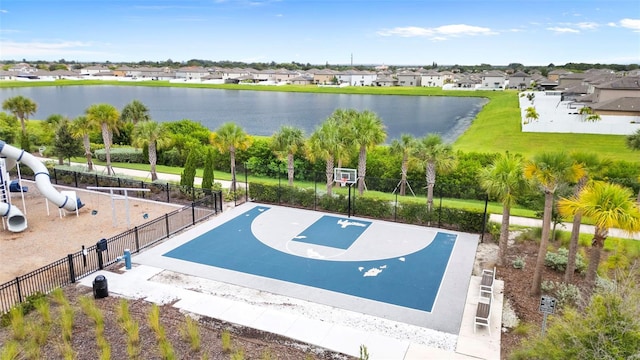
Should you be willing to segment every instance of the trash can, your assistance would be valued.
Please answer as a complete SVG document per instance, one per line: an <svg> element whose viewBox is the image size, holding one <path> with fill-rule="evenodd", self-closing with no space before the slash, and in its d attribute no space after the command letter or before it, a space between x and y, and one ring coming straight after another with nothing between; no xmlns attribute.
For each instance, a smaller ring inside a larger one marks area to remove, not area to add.
<svg viewBox="0 0 640 360"><path fill-rule="evenodd" d="M96 276L93 282L93 290L94 298L96 299L101 298L108 297L108 283L106 277L102 275L97 275L99 276Z"/></svg>

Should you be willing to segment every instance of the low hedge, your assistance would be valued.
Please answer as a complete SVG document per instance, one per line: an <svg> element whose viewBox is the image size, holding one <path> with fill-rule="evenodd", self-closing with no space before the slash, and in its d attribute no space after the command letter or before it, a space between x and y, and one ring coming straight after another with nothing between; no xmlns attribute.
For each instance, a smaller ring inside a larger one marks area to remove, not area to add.
<svg viewBox="0 0 640 360"><path fill-rule="evenodd" d="M432 226L466 232L479 233L483 231L485 218L484 213L472 210L438 207L429 212L425 204L407 203L397 203L380 199L365 197L352 197L352 210L354 215L379 219L396 221L411 224ZM331 196L316 194L313 189L309 189L252 182L249 186L251 199L260 202L322 210L335 213L346 213L348 209L348 198L342 194L335 194Z"/></svg>
<svg viewBox="0 0 640 360"><path fill-rule="evenodd" d="M144 164L148 162L143 153L142 149L139 149L124 147L120 148L111 148L110 152L111 158L111 162L134 163L140 163ZM94 152L97 159L101 161L106 161L106 151L103 149L99 149Z"/></svg>

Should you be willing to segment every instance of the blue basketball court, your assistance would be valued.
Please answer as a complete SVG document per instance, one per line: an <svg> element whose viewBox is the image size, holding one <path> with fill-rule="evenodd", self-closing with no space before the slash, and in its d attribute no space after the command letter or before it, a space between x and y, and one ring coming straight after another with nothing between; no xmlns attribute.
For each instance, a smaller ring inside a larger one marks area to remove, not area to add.
<svg viewBox="0 0 640 360"><path fill-rule="evenodd" d="M430 228L295 209L268 205L246 204L221 215L201 226L138 256L136 261L180 272L302 299L453 333L458 331L470 278L477 241L473 235Z"/></svg>

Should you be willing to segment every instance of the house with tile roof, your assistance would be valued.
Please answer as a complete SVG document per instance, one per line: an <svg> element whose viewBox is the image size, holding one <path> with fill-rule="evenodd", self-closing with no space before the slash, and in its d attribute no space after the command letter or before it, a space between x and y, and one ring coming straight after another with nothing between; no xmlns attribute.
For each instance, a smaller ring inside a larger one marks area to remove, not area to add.
<svg viewBox="0 0 640 360"><path fill-rule="evenodd" d="M338 71L336 75L339 84L347 84L351 86L371 86L377 77L376 73L368 71L362 71L351 69L352 70Z"/></svg>

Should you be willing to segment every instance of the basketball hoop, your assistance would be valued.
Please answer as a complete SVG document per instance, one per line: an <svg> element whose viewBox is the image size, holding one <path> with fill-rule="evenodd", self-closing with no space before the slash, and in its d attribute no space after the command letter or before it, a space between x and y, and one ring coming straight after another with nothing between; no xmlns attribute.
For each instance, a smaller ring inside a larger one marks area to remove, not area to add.
<svg viewBox="0 0 640 360"><path fill-rule="evenodd" d="M341 187L345 187L347 182L348 178L342 178L339 180L340 184Z"/></svg>

